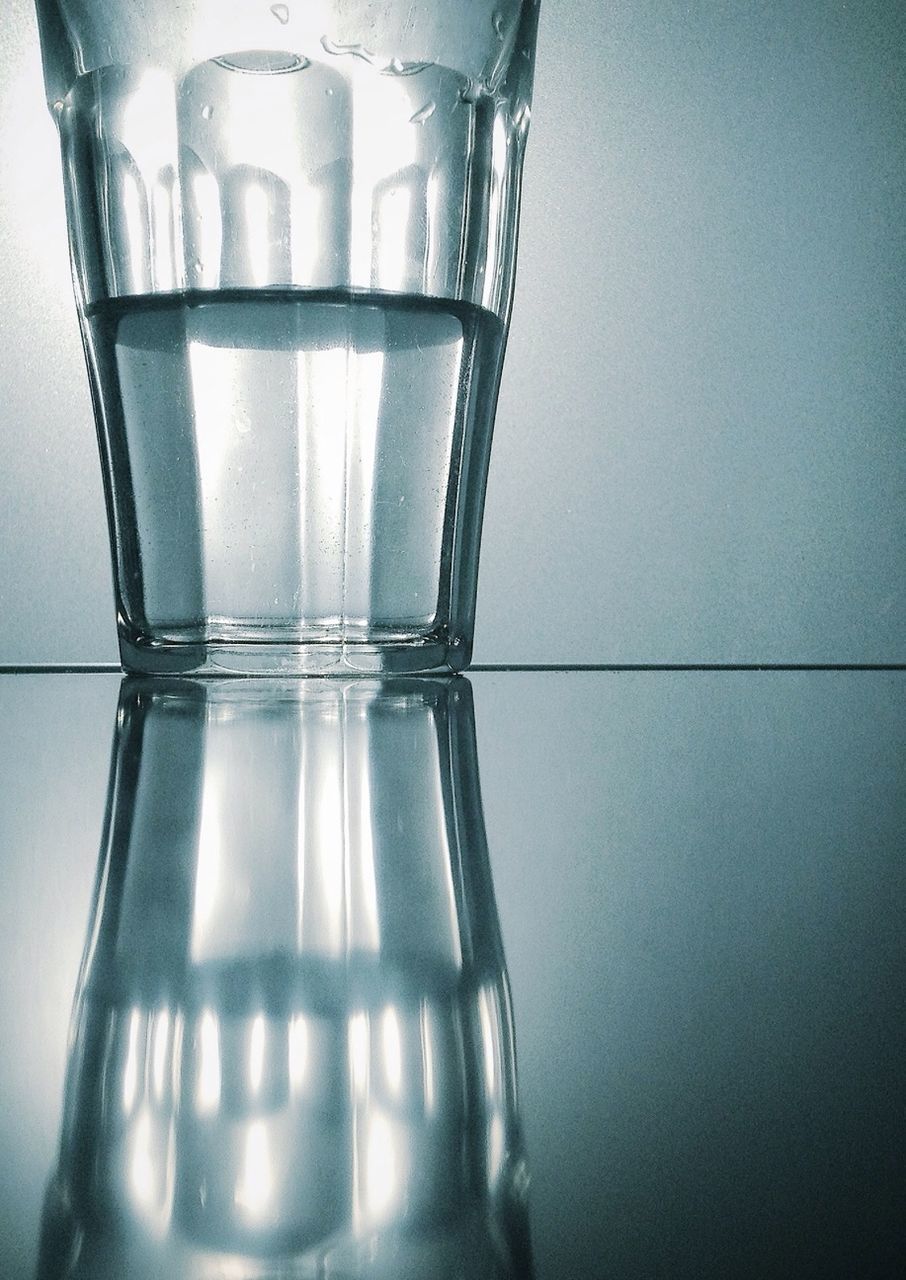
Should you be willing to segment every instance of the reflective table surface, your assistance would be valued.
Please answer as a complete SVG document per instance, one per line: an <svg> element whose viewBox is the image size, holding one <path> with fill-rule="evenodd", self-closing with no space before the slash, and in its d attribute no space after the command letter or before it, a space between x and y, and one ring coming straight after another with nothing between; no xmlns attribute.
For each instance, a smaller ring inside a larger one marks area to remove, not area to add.
<svg viewBox="0 0 906 1280"><path fill-rule="evenodd" d="M272 1280L598 1280L641 1277L900 1276L906 1273L903 1058L906 878L906 671L479 672L449 679L265 682L126 679L107 673L0 674L0 1127L0 1277Z"/></svg>

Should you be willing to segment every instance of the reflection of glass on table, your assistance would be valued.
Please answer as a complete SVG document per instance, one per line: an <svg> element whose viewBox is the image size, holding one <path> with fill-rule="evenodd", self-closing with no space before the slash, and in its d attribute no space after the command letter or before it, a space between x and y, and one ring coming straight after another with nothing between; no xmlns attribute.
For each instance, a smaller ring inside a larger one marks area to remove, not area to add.
<svg viewBox="0 0 906 1280"><path fill-rule="evenodd" d="M129 678L123 684L96 903L76 1005L59 1168L48 1193L40 1276L50 1277L275 1275L409 1278L524 1277L530 1273L526 1203L527 1177L516 1105L514 1047L509 995L480 803L470 685L461 677L399 681L178 681Z"/></svg>

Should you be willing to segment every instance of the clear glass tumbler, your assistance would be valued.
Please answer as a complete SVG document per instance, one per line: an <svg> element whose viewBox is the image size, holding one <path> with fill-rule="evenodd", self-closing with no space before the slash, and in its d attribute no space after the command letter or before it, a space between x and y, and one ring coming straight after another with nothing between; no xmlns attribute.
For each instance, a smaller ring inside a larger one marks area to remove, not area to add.
<svg viewBox="0 0 906 1280"><path fill-rule="evenodd" d="M479 542L489 449L512 293L521 168L527 130L538 0L96 0L37 0L48 96L61 138L75 284L96 413L111 535L121 656L126 669L153 673L417 671L465 667L471 653Z"/></svg>

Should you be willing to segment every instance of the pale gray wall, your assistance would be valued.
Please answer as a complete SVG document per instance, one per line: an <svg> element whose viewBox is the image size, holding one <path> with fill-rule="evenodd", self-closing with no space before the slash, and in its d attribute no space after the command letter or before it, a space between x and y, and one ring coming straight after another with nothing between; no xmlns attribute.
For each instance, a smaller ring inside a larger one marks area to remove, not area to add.
<svg viewBox="0 0 906 1280"><path fill-rule="evenodd" d="M529 150L517 303L494 453L484 542L475 658L476 662L894 662L906 660L904 374L906 251L906 9L901 0L746 0L614 0L543 0L535 116ZM42 99L37 39L30 0L6 0L0 53L0 446L0 662L114 661L116 650L100 480L69 281L56 142Z"/></svg>

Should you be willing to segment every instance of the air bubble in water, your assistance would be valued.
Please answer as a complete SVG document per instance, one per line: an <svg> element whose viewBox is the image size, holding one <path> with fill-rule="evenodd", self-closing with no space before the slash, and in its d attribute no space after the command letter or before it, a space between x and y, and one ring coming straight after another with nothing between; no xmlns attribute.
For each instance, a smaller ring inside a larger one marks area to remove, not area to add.
<svg viewBox="0 0 906 1280"><path fill-rule="evenodd" d="M499 12L494 14L493 19L493 25L495 33L500 40L503 40L504 36L504 31L505 19L503 14Z"/></svg>
<svg viewBox="0 0 906 1280"><path fill-rule="evenodd" d="M213 112L213 106L209 104L205 104L200 111L203 119L207 120L211 119Z"/></svg>
<svg viewBox="0 0 906 1280"><path fill-rule="evenodd" d="M436 105L434 101L429 101L416 112L410 119L410 123L417 125L424 123L435 113Z"/></svg>
<svg viewBox="0 0 906 1280"><path fill-rule="evenodd" d="M278 3L271 6L270 11L273 15L281 24L285 25L289 22L290 12L288 6L282 3Z"/></svg>

